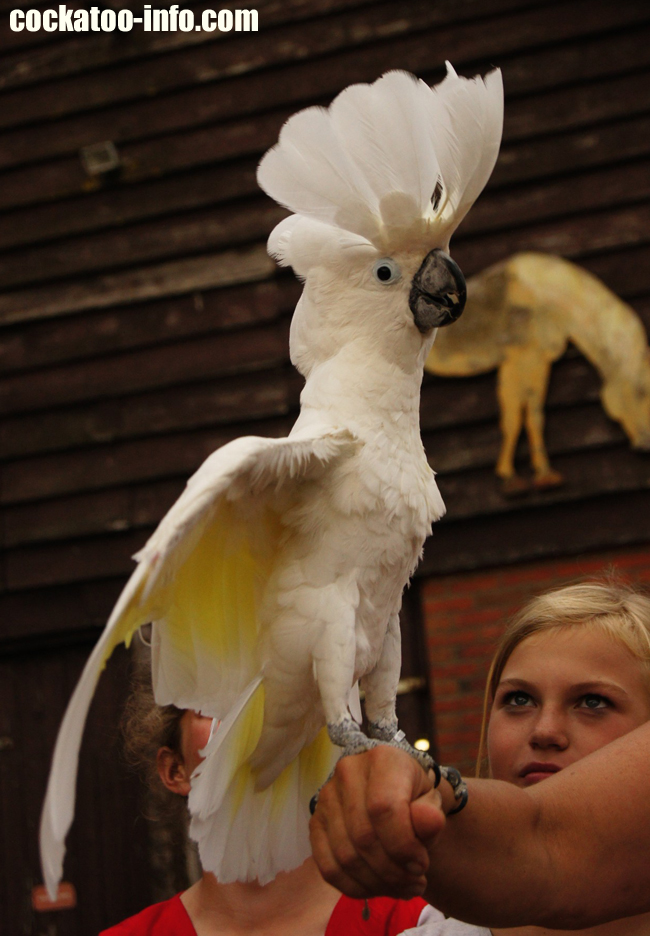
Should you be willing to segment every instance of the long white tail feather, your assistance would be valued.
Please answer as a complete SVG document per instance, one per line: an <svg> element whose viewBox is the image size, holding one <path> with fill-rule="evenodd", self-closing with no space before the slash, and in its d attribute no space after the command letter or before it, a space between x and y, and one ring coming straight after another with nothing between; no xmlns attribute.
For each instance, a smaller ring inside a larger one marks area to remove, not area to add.
<svg viewBox="0 0 650 936"><path fill-rule="evenodd" d="M308 831L308 803L333 768L340 751L322 733L295 759L271 785L261 791L256 789L255 776L248 762L261 733L265 692L259 675L246 688L229 714L216 731L203 751L204 759L193 775L189 804L192 817L189 834L198 844L203 869L214 873L221 884L239 880L257 880L262 884L268 883L281 871L291 870L303 863L310 854Z"/></svg>
<svg viewBox="0 0 650 936"><path fill-rule="evenodd" d="M232 709L221 722L204 749L200 752L204 759L195 770L192 779L191 807L193 815L200 819L205 819L220 807L225 793L242 764L252 752L257 741L254 734L261 729L259 725L247 726L251 739L231 731L238 721L243 710L263 680L259 674L241 694ZM239 751L231 750L235 744L239 747ZM215 758L220 750L221 756Z"/></svg>
<svg viewBox="0 0 650 936"><path fill-rule="evenodd" d="M74 811L78 759L85 722L99 676L115 645L131 635L117 635L121 623L121 609L118 605L86 665L69 703L57 739L41 818L40 842L44 879L50 897L54 899L62 874L65 849L65 838L72 822Z"/></svg>

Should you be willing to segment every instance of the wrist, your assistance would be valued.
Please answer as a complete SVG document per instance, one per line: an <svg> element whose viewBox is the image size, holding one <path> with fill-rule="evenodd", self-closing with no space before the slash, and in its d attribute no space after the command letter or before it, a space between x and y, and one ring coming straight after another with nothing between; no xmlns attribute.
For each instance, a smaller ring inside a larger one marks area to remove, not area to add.
<svg viewBox="0 0 650 936"><path fill-rule="evenodd" d="M468 793L467 786L460 773L456 768L448 766L439 767L441 793L441 798L442 808L446 816L451 816L462 811L467 804L468 798Z"/></svg>
<svg viewBox="0 0 650 936"><path fill-rule="evenodd" d="M454 790L450 783L447 779L441 778L438 790L441 800L441 808L446 817L458 805L455 797Z"/></svg>

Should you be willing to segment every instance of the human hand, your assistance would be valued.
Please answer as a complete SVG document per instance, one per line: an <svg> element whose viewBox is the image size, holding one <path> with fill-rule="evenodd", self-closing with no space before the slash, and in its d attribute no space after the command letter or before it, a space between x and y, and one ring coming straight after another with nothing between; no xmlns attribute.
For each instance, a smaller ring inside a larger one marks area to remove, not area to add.
<svg viewBox="0 0 650 936"><path fill-rule="evenodd" d="M338 763L333 777L321 790L310 828L313 854L324 878L331 884L348 895L356 898L385 895L407 899L425 891L429 858L427 846L444 827L445 820L438 792L433 789L431 780L411 755L386 745L380 745L368 752L343 758Z"/></svg>

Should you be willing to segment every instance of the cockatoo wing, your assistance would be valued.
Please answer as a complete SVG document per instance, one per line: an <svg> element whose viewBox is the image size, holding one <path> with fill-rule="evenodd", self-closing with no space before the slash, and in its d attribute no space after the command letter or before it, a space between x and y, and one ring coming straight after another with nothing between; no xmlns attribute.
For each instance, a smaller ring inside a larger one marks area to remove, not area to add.
<svg viewBox="0 0 650 936"><path fill-rule="evenodd" d="M263 700L258 643L260 601L275 562L283 532L280 513L290 506L292 493L302 482L315 480L356 447L355 438L343 429L299 438L270 439L243 437L223 447L207 459L136 558L139 563L124 590L84 670L66 711L56 744L41 823L41 851L44 877L50 894L54 894L62 872L64 840L73 818L78 755L86 716L100 672L117 644L128 641L143 623L154 621L153 681L156 701L226 719L225 727L237 725L238 731L217 730L215 744L234 747L230 780L254 748L262 726ZM317 738L310 757L302 759L315 791L330 771L335 751L326 736ZM212 790L207 805L198 798L203 825L219 798ZM278 812L278 804L271 793L259 808ZM281 775L275 792L290 782ZM295 783L305 781L298 764Z"/></svg>

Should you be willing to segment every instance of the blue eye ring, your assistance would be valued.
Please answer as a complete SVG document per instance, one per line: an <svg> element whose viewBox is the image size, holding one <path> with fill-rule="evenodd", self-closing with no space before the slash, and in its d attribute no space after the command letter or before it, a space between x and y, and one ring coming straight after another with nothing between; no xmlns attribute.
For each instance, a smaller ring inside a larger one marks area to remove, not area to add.
<svg viewBox="0 0 650 936"><path fill-rule="evenodd" d="M392 258L386 257L376 261L372 268L373 278L382 285L391 285L396 282L401 278L401 271L399 266Z"/></svg>

